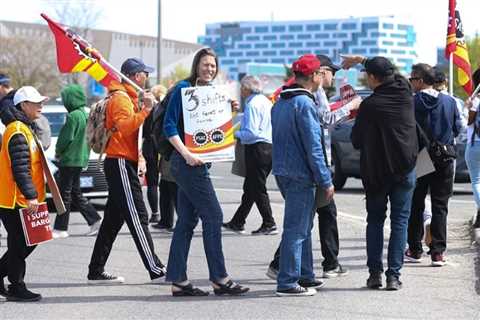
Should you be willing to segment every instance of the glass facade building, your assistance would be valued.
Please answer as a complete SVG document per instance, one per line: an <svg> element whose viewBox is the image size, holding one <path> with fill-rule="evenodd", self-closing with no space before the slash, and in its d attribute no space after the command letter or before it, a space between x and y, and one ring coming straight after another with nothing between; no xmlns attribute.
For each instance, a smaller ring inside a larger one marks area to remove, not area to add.
<svg viewBox="0 0 480 320"><path fill-rule="evenodd" d="M227 72L232 79L237 79L240 65L247 63L291 64L298 57L307 53L324 54L330 56L335 62L340 60L339 54L359 54L367 56L381 55L390 58L402 73L408 73L417 56L416 49L416 35L413 25L407 23L394 16L372 17L303 21L245 22L207 24L205 35L199 37L198 42L203 45L211 47L218 53L221 69Z"/></svg>

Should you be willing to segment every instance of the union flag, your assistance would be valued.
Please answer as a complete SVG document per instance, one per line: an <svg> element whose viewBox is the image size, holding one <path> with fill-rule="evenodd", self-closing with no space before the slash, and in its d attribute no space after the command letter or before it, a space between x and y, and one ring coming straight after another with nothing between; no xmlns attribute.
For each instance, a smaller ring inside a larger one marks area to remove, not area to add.
<svg viewBox="0 0 480 320"><path fill-rule="evenodd" d="M459 84L464 88L468 95L471 95L473 91L472 75L467 47L464 36L463 30L463 26L461 21L459 12L456 7L456 0L449 0L449 16L445 54L445 55L448 60L452 54L453 56L453 64L457 66L458 80Z"/></svg>
<svg viewBox="0 0 480 320"><path fill-rule="evenodd" d="M108 67L103 61L103 56L84 39L79 35L70 29L66 28L50 19L46 14L40 14L48 23L48 25L55 37L57 56L57 64L60 72L65 73L86 72L99 83L106 87L110 85L112 81L120 81L119 76Z"/></svg>

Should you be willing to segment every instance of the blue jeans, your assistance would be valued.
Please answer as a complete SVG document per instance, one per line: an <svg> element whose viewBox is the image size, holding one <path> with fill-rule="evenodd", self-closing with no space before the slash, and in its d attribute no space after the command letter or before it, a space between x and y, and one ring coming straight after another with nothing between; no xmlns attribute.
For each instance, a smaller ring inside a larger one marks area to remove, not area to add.
<svg viewBox="0 0 480 320"><path fill-rule="evenodd" d="M227 277L227 273L225 267L224 257L222 249L221 229L223 218L223 214L214 189L210 179L208 169L206 165L196 166L195 167L189 166L181 155L174 151L171 157L171 172L175 177L178 188L177 195L177 212L178 218L175 227L171 243L167 269L166 281L173 282L181 282L187 280L187 260L194 229L198 223L199 217L202 221L203 237L203 243L209 270L209 280L216 282Z"/></svg>
<svg viewBox="0 0 480 320"><path fill-rule="evenodd" d="M307 280L313 280L315 277L313 270L312 243L311 236L311 231L313 224L315 192L315 187L314 182L293 180L286 177L276 176L276 180L282 195L285 200L285 208L282 238L280 246L280 260L279 273L277 279L277 290L283 290L293 288L298 286L298 280L302 279Z"/></svg>
<svg viewBox="0 0 480 320"><path fill-rule="evenodd" d="M384 238L384 222L386 218L387 202L390 199L390 212L391 230L388 248L388 268L386 272L386 277L400 277L400 270L403 265L403 256L406 245L408 220L410 215L413 192L415 187L416 175L414 168L410 173L402 177L398 177L387 183L383 191L373 193L366 191L367 223L366 237L367 247L367 264L370 273L383 272L383 262L382 262Z"/></svg>
<svg viewBox="0 0 480 320"><path fill-rule="evenodd" d="M469 143L466 148L465 155L465 159L468 169L471 181L472 188L477 209L480 209L480 141L475 141L473 146Z"/></svg>

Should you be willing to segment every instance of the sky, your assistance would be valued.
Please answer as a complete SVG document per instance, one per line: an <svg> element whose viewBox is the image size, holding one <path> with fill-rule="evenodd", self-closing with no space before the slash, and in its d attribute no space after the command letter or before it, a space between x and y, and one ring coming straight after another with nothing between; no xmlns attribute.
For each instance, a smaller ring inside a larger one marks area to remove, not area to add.
<svg viewBox="0 0 480 320"><path fill-rule="evenodd" d="M436 64L436 47L444 47L447 26L448 0L342 0L338 1L324 0L304 0L300 1L270 0L161 0L162 16L162 37L170 39L191 42L196 42L198 36L205 34L205 24L221 22L306 20L393 15L408 19L416 28L419 61L432 64ZM4 6L0 12L0 20L28 22L41 22L40 13L55 16L55 7L63 6L67 2L73 3L73 7L79 3L87 4L100 13L100 18L94 28L144 35L157 36L157 26L158 0L18 0L8 1L8 10ZM457 5L463 22L465 35L472 36L480 32L480 23L478 23L478 0L457 0Z"/></svg>

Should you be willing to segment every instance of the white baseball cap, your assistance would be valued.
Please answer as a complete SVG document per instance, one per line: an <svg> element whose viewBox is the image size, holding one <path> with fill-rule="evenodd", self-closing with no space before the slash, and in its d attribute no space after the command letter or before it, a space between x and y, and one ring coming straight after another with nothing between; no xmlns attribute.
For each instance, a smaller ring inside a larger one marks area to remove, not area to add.
<svg viewBox="0 0 480 320"><path fill-rule="evenodd" d="M47 101L49 98L45 96L42 96L34 87L30 86L24 86L17 90L15 94L13 99L14 105L16 105L22 102L28 101L29 102L38 103Z"/></svg>

